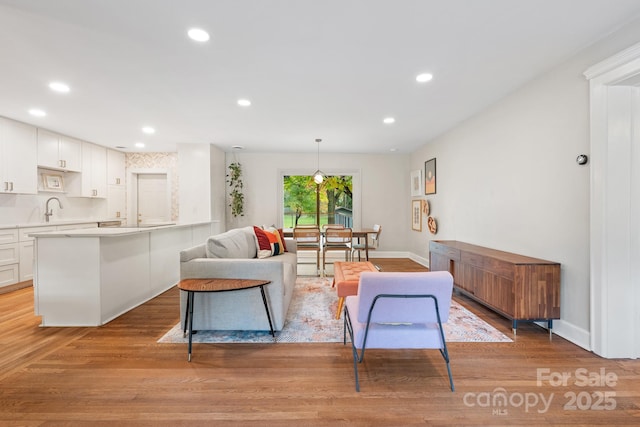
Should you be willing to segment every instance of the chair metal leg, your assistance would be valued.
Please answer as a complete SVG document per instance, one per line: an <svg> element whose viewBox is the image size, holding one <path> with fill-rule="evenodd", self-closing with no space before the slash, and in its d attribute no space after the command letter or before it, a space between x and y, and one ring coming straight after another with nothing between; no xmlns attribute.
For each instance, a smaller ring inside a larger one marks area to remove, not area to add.
<svg viewBox="0 0 640 427"><path fill-rule="evenodd" d="M358 356L357 350L354 344L353 335L353 331L347 307L345 305L344 312L344 319L343 340L343 344L346 345L346 340L347 330L349 333L350 339L352 346L352 351L354 363L355 388L358 393L360 391L359 384L358 368L357 367L358 363L362 361Z"/></svg>
<svg viewBox="0 0 640 427"><path fill-rule="evenodd" d="M452 377L451 368L450 369L450 364L447 360L446 364L448 372L449 379L451 391L454 392L455 390Z"/></svg>
<svg viewBox="0 0 640 427"><path fill-rule="evenodd" d="M355 385L356 392L360 392L359 382L358 369L357 364L358 366L358 359L357 350L354 345L353 347L352 345L354 364Z"/></svg>
<svg viewBox="0 0 640 427"><path fill-rule="evenodd" d="M450 365L450 361L448 351L446 344L445 336L444 331L440 317L437 300L435 302L436 312L441 339L443 344L443 348L440 351L446 363L449 379L451 391L453 392L455 391Z"/></svg>

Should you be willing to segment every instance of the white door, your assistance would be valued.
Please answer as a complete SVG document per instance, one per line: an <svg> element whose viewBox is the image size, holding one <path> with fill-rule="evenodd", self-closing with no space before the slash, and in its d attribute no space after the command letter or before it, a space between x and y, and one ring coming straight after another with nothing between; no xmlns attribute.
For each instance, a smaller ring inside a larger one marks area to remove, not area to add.
<svg viewBox="0 0 640 427"><path fill-rule="evenodd" d="M137 206L138 225L147 225L161 223L170 221L169 196L168 183L166 174L138 174L137 197L138 201Z"/></svg>

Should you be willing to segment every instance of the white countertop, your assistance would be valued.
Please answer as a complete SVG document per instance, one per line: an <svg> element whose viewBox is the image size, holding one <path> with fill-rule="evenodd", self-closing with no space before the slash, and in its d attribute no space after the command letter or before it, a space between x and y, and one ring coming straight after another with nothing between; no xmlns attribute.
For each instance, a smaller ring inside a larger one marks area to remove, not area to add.
<svg viewBox="0 0 640 427"><path fill-rule="evenodd" d="M131 235L141 233L148 233L159 230L192 226L197 225L210 224L216 221L207 221L203 222L171 224L147 227L112 227L100 228L78 229L41 232L30 233L29 236L38 238L71 237L113 237Z"/></svg>
<svg viewBox="0 0 640 427"><path fill-rule="evenodd" d="M73 220L64 220L62 221L58 220L49 222L35 223L8 224L0 224L0 229L26 228L46 227L53 226L58 226L80 224L85 224L102 222L102 219L75 219Z"/></svg>

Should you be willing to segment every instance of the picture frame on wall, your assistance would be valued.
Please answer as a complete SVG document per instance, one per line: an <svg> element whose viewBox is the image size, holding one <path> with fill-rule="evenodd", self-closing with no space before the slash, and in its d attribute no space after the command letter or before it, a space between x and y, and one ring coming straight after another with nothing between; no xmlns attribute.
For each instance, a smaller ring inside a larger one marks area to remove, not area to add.
<svg viewBox="0 0 640 427"><path fill-rule="evenodd" d="M422 172L420 169L413 171L412 170L410 179L411 187L411 196L416 197L422 195L423 190L422 189Z"/></svg>
<svg viewBox="0 0 640 427"><path fill-rule="evenodd" d="M412 200L412 206L411 213L412 217L411 221L412 225L412 230L417 231L422 231L422 200Z"/></svg>
<svg viewBox="0 0 640 427"><path fill-rule="evenodd" d="M62 174L42 174L43 182L43 188L45 191L64 192L64 182Z"/></svg>
<svg viewBox="0 0 640 427"><path fill-rule="evenodd" d="M424 187L425 191L425 195L436 194L436 158L433 158L425 162Z"/></svg>

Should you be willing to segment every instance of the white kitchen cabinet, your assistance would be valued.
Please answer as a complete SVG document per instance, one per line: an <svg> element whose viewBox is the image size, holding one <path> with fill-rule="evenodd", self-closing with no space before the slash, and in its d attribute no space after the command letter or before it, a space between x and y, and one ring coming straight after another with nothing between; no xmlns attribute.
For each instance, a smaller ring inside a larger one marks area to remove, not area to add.
<svg viewBox="0 0 640 427"><path fill-rule="evenodd" d="M18 273L18 266L19 265L15 264L0 266L0 287L12 285L19 282L19 278Z"/></svg>
<svg viewBox="0 0 640 427"><path fill-rule="evenodd" d="M107 219L113 219L117 218L126 221L126 196L125 175L126 171L125 166L125 154L118 151L107 149L107 156Z"/></svg>
<svg viewBox="0 0 640 427"><path fill-rule="evenodd" d="M19 281L22 282L34 279L33 278L33 272L34 250L34 242L32 239L31 241L19 242Z"/></svg>
<svg viewBox="0 0 640 427"><path fill-rule="evenodd" d="M0 232L0 287L18 283L19 279L19 254L18 231L17 229L2 229Z"/></svg>
<svg viewBox="0 0 640 427"><path fill-rule="evenodd" d="M16 242L14 243L0 245L0 265L19 264L19 244Z"/></svg>
<svg viewBox="0 0 640 427"><path fill-rule="evenodd" d="M107 149L107 185L116 185L125 186L125 154L121 152L111 149Z"/></svg>
<svg viewBox="0 0 640 427"><path fill-rule="evenodd" d="M4 229L0 229L0 245L14 243L18 241L18 231L14 228L6 228Z"/></svg>
<svg viewBox="0 0 640 427"><path fill-rule="evenodd" d="M121 185L109 185L107 191L107 218L112 219L117 218L122 220L126 220L126 188Z"/></svg>
<svg viewBox="0 0 640 427"><path fill-rule="evenodd" d="M80 172L82 169L82 141L72 138L54 133L43 129L37 129L37 163L40 167L58 170Z"/></svg>
<svg viewBox="0 0 640 427"><path fill-rule="evenodd" d="M37 131L35 127L16 121L0 117L0 193L37 194Z"/></svg>
<svg viewBox="0 0 640 427"><path fill-rule="evenodd" d="M57 228L53 226L33 227L20 228L18 229L19 237L19 282L29 281L33 279L34 244L34 238L28 235L32 233L39 232L55 231Z"/></svg>
<svg viewBox="0 0 640 427"><path fill-rule="evenodd" d="M82 142L82 163L81 186L80 196L84 197L99 198L107 198L107 148L86 142Z"/></svg>

